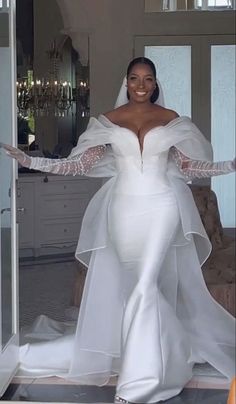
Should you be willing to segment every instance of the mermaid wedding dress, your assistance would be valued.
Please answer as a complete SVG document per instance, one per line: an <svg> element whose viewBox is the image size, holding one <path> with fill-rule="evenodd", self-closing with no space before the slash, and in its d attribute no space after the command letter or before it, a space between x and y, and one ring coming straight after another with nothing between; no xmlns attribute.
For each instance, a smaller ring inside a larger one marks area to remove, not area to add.
<svg viewBox="0 0 236 404"><path fill-rule="evenodd" d="M21 369L29 374L61 376L87 384L104 385L111 376L118 374L117 394L128 401L138 403L152 403L167 399L179 393L192 376L192 368L195 363L208 362L230 379L235 375L234 360L234 318L210 297L203 279L201 266L210 254L211 246L201 221L191 193L186 183L189 179L229 173L235 170L233 162L212 163L211 146L188 117L178 117L166 125L153 128L145 135L142 153L137 136L130 130L114 124L102 114L98 119L91 118L89 126L68 158L59 161L41 158L31 158L30 167L42 171L64 174L110 177L90 202L85 215L75 256L88 267L82 302L76 328L68 328L53 321L43 319L43 324L37 323L33 336L38 341L21 347ZM46 328L43 342L39 342L46 322Z"/></svg>

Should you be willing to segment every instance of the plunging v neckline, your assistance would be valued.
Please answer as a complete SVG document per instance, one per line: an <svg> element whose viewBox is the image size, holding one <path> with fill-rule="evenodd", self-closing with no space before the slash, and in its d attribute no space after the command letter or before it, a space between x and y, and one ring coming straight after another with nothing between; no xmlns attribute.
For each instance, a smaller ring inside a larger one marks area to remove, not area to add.
<svg viewBox="0 0 236 404"><path fill-rule="evenodd" d="M156 130L157 130L169 127L170 124L174 123L174 122L182 117L179 116L173 119L166 124L164 125L157 125L149 129L143 136L143 139L142 146L139 140L139 137L136 132L131 129L117 124L112 121L104 115L102 114L99 115L104 118L112 125L121 129L124 129L134 135L138 142L141 156L142 158L144 147L145 138L151 131Z"/></svg>
<svg viewBox="0 0 236 404"><path fill-rule="evenodd" d="M143 155L144 146L146 138L153 130L157 130L165 128L164 127L163 125L155 126L153 127L145 133L144 137L143 135L142 143L140 142L140 138L138 136L134 131L129 128L117 125L115 125L121 129L125 130L133 136L139 145L140 155L141 153L141 159Z"/></svg>

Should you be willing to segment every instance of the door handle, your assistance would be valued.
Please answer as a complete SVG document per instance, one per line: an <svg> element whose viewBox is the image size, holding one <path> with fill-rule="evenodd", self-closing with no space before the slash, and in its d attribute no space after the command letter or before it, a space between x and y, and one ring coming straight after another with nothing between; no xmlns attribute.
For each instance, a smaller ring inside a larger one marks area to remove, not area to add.
<svg viewBox="0 0 236 404"><path fill-rule="evenodd" d="M11 212L11 208L4 208L1 210L1 214L4 214L6 212ZM20 207L16 209L18 210L16 211L24 213L26 209L24 207Z"/></svg>
<svg viewBox="0 0 236 404"><path fill-rule="evenodd" d="M4 214L6 212L10 212L11 210L11 208L4 208L1 210L1 214Z"/></svg>

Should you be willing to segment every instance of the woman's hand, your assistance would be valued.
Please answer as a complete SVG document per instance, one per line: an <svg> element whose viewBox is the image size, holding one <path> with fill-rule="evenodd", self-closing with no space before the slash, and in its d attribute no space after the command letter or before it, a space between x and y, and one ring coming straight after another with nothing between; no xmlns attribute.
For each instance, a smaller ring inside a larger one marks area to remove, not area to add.
<svg viewBox="0 0 236 404"><path fill-rule="evenodd" d="M1 143L0 146L1 147L5 150L6 154L15 159L24 167L25 167L29 168L31 163L31 159L29 156L19 149L9 145Z"/></svg>

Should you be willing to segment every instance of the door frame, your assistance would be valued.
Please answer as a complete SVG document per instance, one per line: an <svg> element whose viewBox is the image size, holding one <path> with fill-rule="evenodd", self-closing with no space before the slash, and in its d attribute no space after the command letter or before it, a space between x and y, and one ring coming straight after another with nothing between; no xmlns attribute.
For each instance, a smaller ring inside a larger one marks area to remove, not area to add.
<svg viewBox="0 0 236 404"><path fill-rule="evenodd" d="M18 276L18 226L16 222L16 189L18 174L18 165L15 160L12 160L11 165L11 185L9 190L9 194L11 198L11 249L12 281L12 335L11 337L0 353L1 364L0 371L0 398L7 388L18 369L19 363L19 299ZM11 0L9 3L8 15L9 13L9 38L10 60L11 80L10 87L12 104L11 113L11 130L12 128L11 143L13 146L17 146L17 115L16 92L16 0ZM0 314L0 327L1 325L1 316Z"/></svg>

